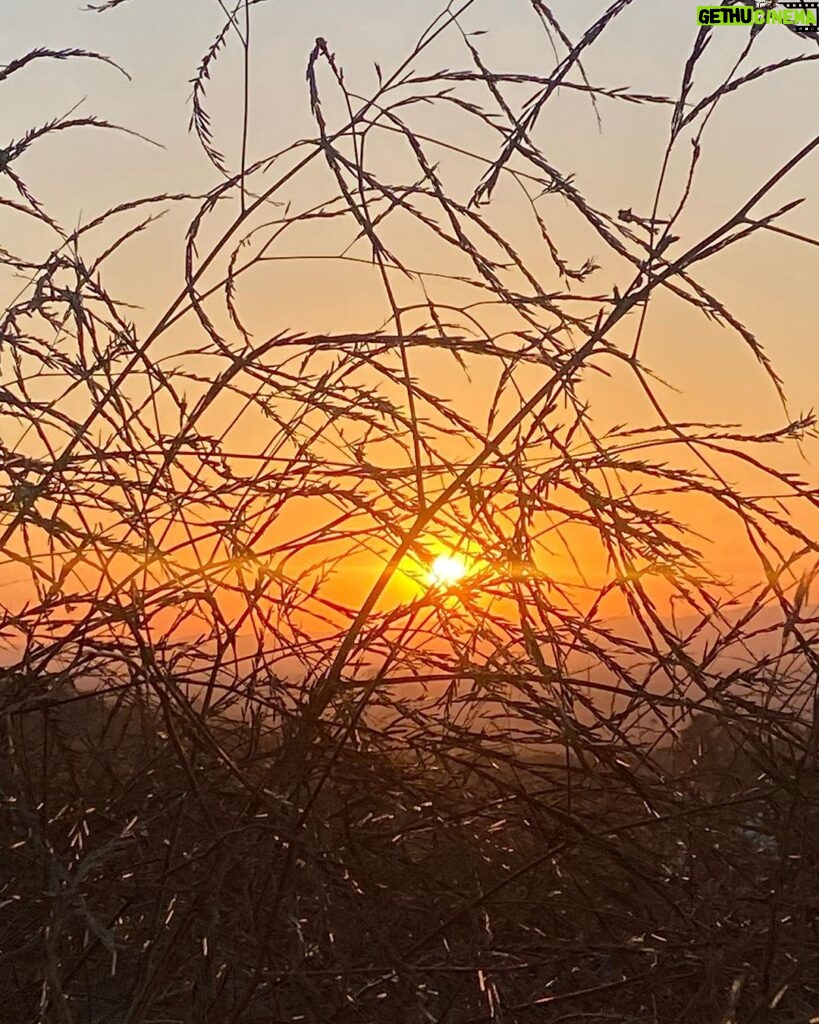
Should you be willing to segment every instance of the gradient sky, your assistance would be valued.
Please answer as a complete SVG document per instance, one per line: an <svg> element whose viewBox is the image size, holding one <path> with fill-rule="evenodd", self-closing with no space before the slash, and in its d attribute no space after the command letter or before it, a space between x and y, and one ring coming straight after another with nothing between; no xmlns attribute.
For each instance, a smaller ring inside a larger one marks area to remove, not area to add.
<svg viewBox="0 0 819 1024"><path fill-rule="evenodd" d="M34 121L45 121L85 99L79 113L94 113L145 133L166 147L158 150L134 140L90 131L45 142L25 158L25 172L41 196L62 211L67 224L133 194L211 186L215 177L188 132L190 78L223 18L217 0L133 0L106 14L91 13L75 0L26 0L5 17L0 60L8 60L35 46L81 46L111 55L131 73L131 83L109 68L88 63L40 63L4 85L4 132L13 138ZM403 57L412 41L440 6L437 0L400 4L374 0L348 0L344 3L272 0L254 11L252 154L259 156L311 131L304 67L315 36L324 35L347 72L349 84L365 92L374 82L373 60L387 70ZM819 116L807 90L813 68L803 64L726 100L705 136L706 152L688 220L692 233L734 206L819 127ZM769 235L710 263L703 276L764 339L782 372L797 409L811 405L819 363L810 293L819 265L819 251ZM603 131L599 134L588 102L569 94L544 116L540 132L549 158L562 170L576 169L578 183L600 206L646 208L666 138L667 111L602 102ZM623 15L605 42L591 50L587 65L592 82L650 92L677 92L683 58L695 34L694 3L660 0L653 4L638 3ZM776 416L776 402L760 394L761 380L748 359L736 361L731 341L716 352L701 321L666 323L657 369L664 374L707 354L721 373L697 380L704 398L725 401L729 415L750 410ZM536 32L527 0L483 0L470 13L469 26L489 31L480 43L495 69L548 70L554 59ZM228 48L210 87L217 141L229 156L238 146L233 104L237 95L238 47ZM819 203L810 195L819 167L815 154L778 193L784 198L805 194L810 201L786 223L805 233L819 235ZM756 55L759 62L810 52L809 43L773 26ZM741 44L739 31L716 31L698 81L726 66ZM564 0L552 6L575 37L604 6L597 0ZM468 67L462 46L451 32L426 62L432 67ZM149 291L162 292L156 266L140 268L136 258L130 268ZM729 366L738 373L736 395L726 395L720 377ZM756 392L750 406L739 393L745 388Z"/></svg>
<svg viewBox="0 0 819 1024"><path fill-rule="evenodd" d="M106 14L91 13L74 0L24 0L4 20L0 62L38 46L86 48L110 55L132 75L130 82L109 67L88 62L39 62L3 85L5 134L9 139L82 103L77 113L92 113L150 136L162 149L127 137L89 130L46 140L23 158L21 169L35 193L64 224L71 225L135 195L211 188L219 179L189 132L191 78L224 17L217 0L132 0ZM324 36L345 70L350 89L366 94L375 86L374 60L389 74L442 5L439 0L394 3L387 0L270 0L254 9L251 157L255 159L314 132L304 71L315 37ZM690 243L731 213L819 129L811 64L802 64L725 99L706 131L703 157L688 212L681 223L682 244ZM699 267L698 276L757 334L785 381L793 414L815 405L819 370L814 291L819 269L819 250L768 233ZM543 117L536 136L550 161L563 172L575 172L575 181L595 206L648 213L668 133L668 108L600 101L601 132L587 98L565 91ZM783 425L784 414L757 364L734 336L715 328L693 311L660 298L652 307L643 357L658 374L683 390L666 396L672 416L742 423L748 429L773 430ZM693 1L636 2L588 56L585 67L593 84L675 95L696 30ZM317 303L314 279L297 273L244 299L260 332L355 323L362 299L349 282L327 279ZM480 42L485 61L495 70L546 73L555 63L526 0L480 0L465 22L471 30L488 30ZM149 249L140 239L112 264L112 273L144 307L145 323L151 323L178 287L185 219L174 212L155 227ZM216 142L234 168L240 140L236 104L240 91L239 47L230 44L208 89ZM783 224L802 233L819 237L819 156L815 152L761 208L762 213L797 195L808 201ZM588 383L606 419L639 421L647 406L625 375L622 380ZM715 31L705 58L698 67L696 96L704 95L739 54L744 34L728 28ZM813 43L771 25L748 67L818 50ZM562 0L551 6L575 39L606 5L596 0ZM470 66L462 42L450 31L423 60L429 70ZM562 239L573 261L602 255L602 242L578 236ZM809 466L792 449L783 462L815 478L816 445L808 445ZM607 265L600 272L600 289L608 292L615 277ZM676 201L680 168L672 168L669 207ZM15 238L20 226L4 212L1 219ZM475 400L455 390L453 400Z"/></svg>

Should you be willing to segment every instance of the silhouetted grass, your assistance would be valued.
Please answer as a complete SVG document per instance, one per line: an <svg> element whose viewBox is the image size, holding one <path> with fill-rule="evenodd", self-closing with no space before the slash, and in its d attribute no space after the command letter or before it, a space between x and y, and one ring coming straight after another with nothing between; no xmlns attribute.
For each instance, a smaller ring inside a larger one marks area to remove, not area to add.
<svg viewBox="0 0 819 1024"><path fill-rule="evenodd" d="M2 826L0 849L0 1019L23 1023L316 1022L616 1021L805 1024L819 1012L816 763L816 490L767 454L815 435L814 415L788 413L783 386L760 338L698 278L704 261L755 234L781 232L800 250L818 240L780 223L802 200L769 211L769 198L819 146L815 136L701 237L680 240L709 122L725 96L767 83L813 55L745 68L763 37L754 27L718 90L698 86L709 30L692 33L675 97L593 83L582 62L635 3L617 0L575 41L541 0L521 5L556 56L551 72L494 71L468 21L477 0L447 5L393 70L375 67L375 91L358 97L330 43L319 38L305 62L314 137L254 158L250 92L258 0L233 0L193 79L191 126L219 180L207 195L170 194L131 199L69 231L60 226L27 185L24 166L45 136L113 125L90 116L50 120L0 151L1 206L48 237L37 260L0 249L4 270L20 286L0 324L0 548L15 590L3 590L0 633L10 655L0 674ZM782 401L782 426L769 431L669 417L647 359L647 309L659 292L717 324L759 364ZM564 89L588 98L605 129L605 103L669 112L662 174L644 209L601 210L538 142L541 113ZM168 208L191 208L176 298L148 324L106 286L109 261ZM322 291L321 266L367 273L360 324L321 332L275 300L261 334L244 289L298 264ZM652 421L598 429L583 381L600 372L629 375L656 414ZM738 593L716 577L700 548L716 516L729 515L757 568L757 585ZM207 100L212 72L226 48L239 45L243 61L232 136L214 124ZM443 550L467 555L473 568L455 588L425 585L431 559ZM111 59L82 49L37 49L0 69L0 85L45 60ZM569 260L556 202L603 254ZM500 194L518 196L540 249L522 246ZM466 66L428 71L441 39ZM452 380L481 379L483 401L457 398ZM674 197L667 169L684 152L689 170ZM415 574L421 584L394 596L395 579Z"/></svg>

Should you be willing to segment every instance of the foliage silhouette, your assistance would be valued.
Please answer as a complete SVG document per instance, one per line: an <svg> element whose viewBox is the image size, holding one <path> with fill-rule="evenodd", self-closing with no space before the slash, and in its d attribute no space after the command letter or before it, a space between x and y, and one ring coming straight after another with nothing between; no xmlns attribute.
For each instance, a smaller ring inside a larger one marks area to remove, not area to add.
<svg viewBox="0 0 819 1024"><path fill-rule="evenodd" d="M10 652L0 689L4 751L0 970L11 1021L438 1021L808 1021L819 997L810 964L817 947L816 744L815 488L767 458L767 450L814 435L813 415L789 416L771 433L671 418L644 355L647 308L661 294L738 337L786 403L782 382L758 337L699 279L700 264L756 234L785 233L798 251L818 241L779 223L801 200L765 212L766 201L819 146L812 137L725 219L691 242L678 237L701 159L704 129L727 95L770 84L812 53L745 70L763 37L756 29L717 90L697 84L710 33L701 29L682 58L676 97L596 85L583 61L636 2L617 0L575 41L541 0L526 5L558 56L549 75L493 71L467 24L476 0L448 4L369 97L355 95L329 42L318 38L305 66L315 137L251 159L251 28L264 0L233 0L193 80L191 126L219 180L206 195L165 194L127 201L71 231L59 226L25 181L25 160L53 133L114 124L70 115L35 128L2 149L3 206L49 239L38 259L1 250L7 273L24 281L2 316L2 548L6 571L26 576L3 606L0 632ZM668 111L668 137L662 175L644 211L598 209L537 141L542 111L566 90L601 105L621 103ZM331 332L255 326L245 284L293 265L366 275L368 325ZM177 295L147 328L106 284L108 264L168 208L191 209ZM714 575L684 514L681 494L724 516L758 561L758 585L737 595ZM629 373L657 417L597 432L583 385L600 371ZM222 54L241 47L240 144L235 166L208 106L212 72ZM609 291L597 256L573 261L550 216L558 200L617 275ZM454 589L423 585L432 558L443 549L466 557L471 571ZM90 51L36 49L0 69L0 85L44 59L114 61ZM454 400L443 370L493 382L479 402ZM519 197L540 248L523 249L508 219L508 195ZM452 36L469 66L430 73L427 58ZM689 171L675 200L668 170L682 151ZM363 554L375 568L362 589L346 585ZM556 549L578 566L573 582L557 571ZM604 566L600 580L584 580L584 560Z"/></svg>

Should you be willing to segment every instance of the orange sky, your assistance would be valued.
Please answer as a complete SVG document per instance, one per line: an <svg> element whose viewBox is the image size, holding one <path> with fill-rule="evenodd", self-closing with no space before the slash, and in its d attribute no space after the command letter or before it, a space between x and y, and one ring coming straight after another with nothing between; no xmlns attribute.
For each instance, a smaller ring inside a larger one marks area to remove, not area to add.
<svg viewBox="0 0 819 1024"><path fill-rule="evenodd" d="M110 68L86 62L42 65L4 84L9 137L63 112L87 96L83 108L156 138L164 148L91 130L46 140L20 163L35 193L65 226L88 220L110 204L142 194L211 187L217 178L187 131L190 77L221 20L218 4L135 2L99 17L63 0L31 0L0 43L4 62L35 45L77 45L110 53L134 78L130 83ZM349 87L364 94L375 86L374 60L387 70L396 65L439 5L425 1L402 8L373 0L335 5L313 2L261 5L254 11L250 148L252 160L312 131L303 69L314 38L323 35L345 69ZM679 228L681 252L731 213L819 127L808 98L814 68L807 62L730 96L709 124L690 204ZM350 241L350 226L324 222L293 231L274 251L279 258L249 272L238 285L237 298L255 345L278 332L372 331L390 316L378 274L363 262L328 260ZM695 276L730 307L765 345L784 382L793 416L813 406L819 370L813 291L819 268L819 249L767 232L695 268ZM652 302L640 351L646 365L679 391L657 387L671 418L741 424L743 432L778 430L787 420L774 390L741 340L664 294ZM548 106L535 135L551 163L569 174L596 208L649 213L668 131L668 107L600 100L601 131L586 97L567 89ZM675 92L695 32L694 5L637 3L585 62L590 81L646 93ZM115 295L139 305L132 315L140 329L150 329L179 288L187 208L173 210L110 260L107 283ZM492 68L543 74L554 63L527 3L476 2L467 19ZM482 428L498 370L475 357L466 371L443 351L412 351L411 371L466 418ZM612 376L587 374L582 387L599 433L615 424L646 425L656 417L628 372L611 358L594 361ZM613 283L627 286L629 274L559 197L553 197L539 207L568 261L578 263L593 255L602 265L582 291L608 293ZM726 516L701 499L675 500L675 510L698 530L710 566L742 588L757 574ZM452 254L398 216L384 234L413 268L426 270L428 287L439 302L462 303L466 290L433 275L458 273ZM523 196L510 185L500 188L490 215L550 287L559 288ZM353 607L381 569L394 541L374 536L350 546L344 564L321 591L323 598ZM216 142L234 167L239 145L235 109L241 68L236 47L228 48L209 88ZM812 194L819 158L815 153L761 206L764 213L798 195L807 201L782 224L805 235L819 235L819 203ZM321 495L283 508L259 546L275 548L309 532L338 511L338 504ZM186 386L190 405L209 383L210 364L186 355L201 331L190 313L163 336L157 353L204 379ZM498 150L489 132L465 127L463 118L434 112L413 117L415 130L444 137L451 146ZM739 55L740 32L716 32L697 76L704 93ZM483 172L481 163L431 145L442 175L467 197ZM256 454L270 433L261 414L247 412L229 429L225 444L235 453ZM325 168L314 167L281 197L299 208L333 193L334 185ZM753 54L756 65L808 52L807 43L773 26ZM462 38L450 31L420 62L426 70L469 66ZM816 442L808 442L801 454L792 446L766 449L764 459L815 479ZM598 549L576 537L572 554L592 586L610 575ZM543 568L561 582L583 585L565 543L556 543ZM565 1L553 7L576 36L604 5ZM398 176L408 153L390 139L372 144L372 165ZM37 250L46 237L1 211L9 247ZM212 406L200 429L226 430L242 404L228 392ZM683 184L684 165L672 165L660 210L673 210ZM458 534L452 517L425 537L431 557ZM422 288L395 274L396 296L407 306L425 301ZM399 574L385 601L412 601L420 590ZM496 331L520 327L513 315L482 310L485 323ZM307 545L286 562L293 571L325 558ZM634 339L636 316L618 327L613 339L626 351ZM545 369L518 374L521 390L530 394L543 382ZM764 489L759 473L732 468L732 481ZM104 249L111 236L102 231L88 238L86 258ZM344 114L327 78L327 119ZM202 239L214 238L226 220L217 210ZM449 459L475 454L471 446L450 441ZM18 567L8 565L9 583L23 601ZM133 558L123 555L112 576L133 572ZM197 561L188 550L171 571L179 573ZM66 399L65 411L81 416L83 398ZM169 406L159 413L172 433L175 413ZM219 327L229 324L223 311L208 307ZM44 379L37 383L43 398L57 385ZM6 279L3 294L13 295L21 283ZM365 261L368 249L360 243L350 254ZM512 413L517 398L511 392L503 409ZM331 440L341 454L349 436ZM163 542L181 534L173 523ZM398 455L385 449L385 465ZM84 570L91 586L94 564Z"/></svg>

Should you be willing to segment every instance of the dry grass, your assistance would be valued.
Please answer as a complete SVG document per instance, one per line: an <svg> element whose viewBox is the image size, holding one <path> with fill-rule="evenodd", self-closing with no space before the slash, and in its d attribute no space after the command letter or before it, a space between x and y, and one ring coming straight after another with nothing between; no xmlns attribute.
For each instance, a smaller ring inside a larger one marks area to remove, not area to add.
<svg viewBox="0 0 819 1024"><path fill-rule="evenodd" d="M475 0L449 4L368 97L356 96L328 42L318 39L306 65L315 136L271 155L252 158L251 28L262 0L234 0L194 80L192 126L219 179L209 195L135 198L69 232L52 218L25 182L25 162L46 136L110 123L69 116L32 130L0 153L5 208L49 239L38 259L0 250L4 268L24 282L3 315L0 466L2 570L25 580L0 610L0 633L13 656L1 676L3 822L0 945L5 1014L15 1022L154 1022L391 1021L806 1022L819 1008L815 975L817 698L815 489L767 455L815 433L813 415L788 416L773 433L669 418L645 355L648 307L660 294L718 324L758 362L786 404L781 382L759 339L699 278L707 259L762 232L786 232L798 253L817 241L779 223L800 201L770 211L771 197L819 146L815 136L699 239L675 237L698 171L705 127L727 94L772 82L803 58L756 65L757 29L718 90L697 87L708 31L681 58L678 96L594 85L583 62L634 3L618 0L576 40L540 0L527 5L558 56L548 75L492 71L467 25ZM665 169L643 211L598 209L539 145L538 119L562 91L669 113ZM361 328L330 332L253 325L245 286L296 264L365 274L387 313ZM177 297L146 327L105 283L109 264L166 209L192 206ZM758 562L759 585L738 596L712 575L680 495L734 519L736 536ZM629 375L655 412L654 422L597 430L583 382L601 371ZM218 141L207 103L211 73L228 46L242 50L238 157ZM472 554L478 567L454 592L428 587L394 599L395 580L443 548ZM572 262L551 224L551 204L560 202L618 275L610 293L592 256ZM88 51L41 49L0 69L0 84L43 60L108 59ZM506 194L519 197L541 249L523 251L507 218ZM493 380L482 403L455 400L446 372ZM555 553L605 568L594 585L552 572ZM427 66L440 39L454 40L467 65L432 75ZM364 554L377 569L360 593L339 586ZM666 168L687 153L688 181L672 201ZM627 620L608 617L614 600L629 610Z"/></svg>

